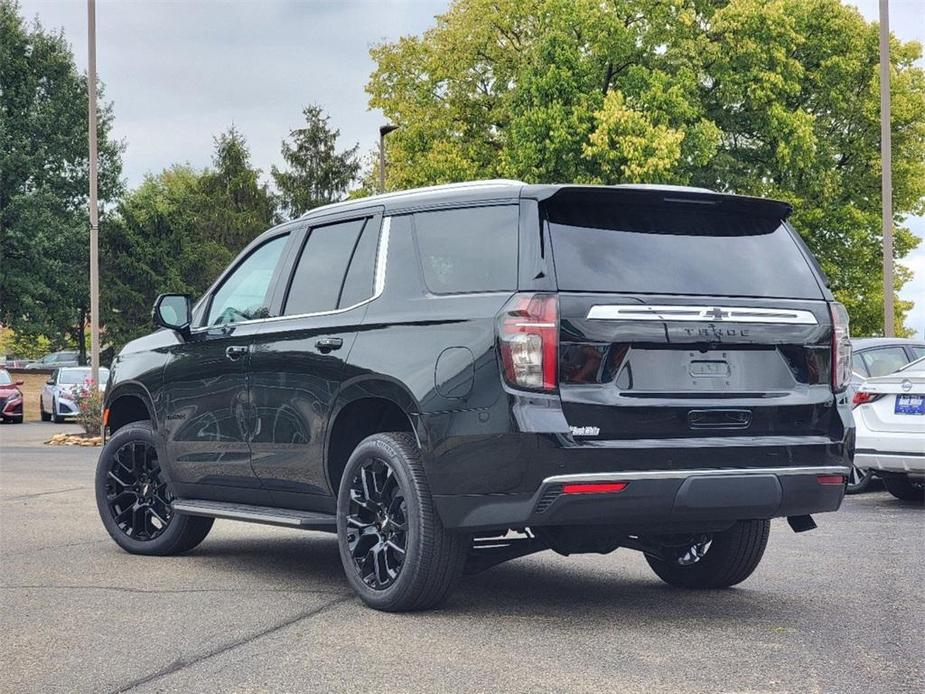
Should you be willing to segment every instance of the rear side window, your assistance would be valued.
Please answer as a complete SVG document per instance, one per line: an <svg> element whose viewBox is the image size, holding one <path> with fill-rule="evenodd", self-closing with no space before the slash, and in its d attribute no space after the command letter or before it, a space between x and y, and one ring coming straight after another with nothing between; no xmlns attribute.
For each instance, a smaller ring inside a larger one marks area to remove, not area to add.
<svg viewBox="0 0 925 694"><path fill-rule="evenodd" d="M374 291L374 275L379 233L378 225L367 223L364 228L354 251L345 279L339 302L337 308L346 308L357 304L370 298Z"/></svg>
<svg viewBox="0 0 925 694"><path fill-rule="evenodd" d="M502 205L416 213L414 217L415 232L423 266L424 279L428 289L437 294L511 290L516 288L517 272L518 206Z"/></svg>
<svg viewBox="0 0 925 694"><path fill-rule="evenodd" d="M867 350L861 353L863 359L871 377L885 376L894 372L909 362L904 349L898 346Z"/></svg>
<svg viewBox="0 0 925 694"><path fill-rule="evenodd" d="M301 252L291 283L283 314L294 315L331 311L336 309L348 267L367 219L358 219L311 229Z"/></svg>
<svg viewBox="0 0 925 694"><path fill-rule="evenodd" d="M546 217L549 223L558 285L560 290L673 294L687 294L821 299L823 295L809 264L783 220L750 215L746 212L713 210L706 206L679 202L653 206L621 204L599 197L582 203L550 201L546 207Z"/></svg>

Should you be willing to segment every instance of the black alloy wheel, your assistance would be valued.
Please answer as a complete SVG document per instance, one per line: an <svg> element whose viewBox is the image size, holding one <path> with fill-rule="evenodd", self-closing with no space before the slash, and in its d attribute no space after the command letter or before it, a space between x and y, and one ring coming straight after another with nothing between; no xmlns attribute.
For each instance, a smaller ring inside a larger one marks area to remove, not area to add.
<svg viewBox="0 0 925 694"><path fill-rule="evenodd" d="M434 608L446 599L461 577L471 544L471 535L444 529L430 493L421 451L415 436L409 432L388 432L371 435L360 442L351 455L338 482L337 517L338 548L347 581L365 604L375 609L392 612L418 611Z"/></svg>
<svg viewBox="0 0 925 694"><path fill-rule="evenodd" d="M146 441L133 440L124 444L114 452L106 483L106 501L115 523L126 536L136 541L152 541L165 531L172 518L171 502L172 498L165 481L161 477L156 448Z"/></svg>
<svg viewBox="0 0 925 694"><path fill-rule="evenodd" d="M346 534L347 548L355 570L365 584L375 590L383 590L391 586L398 578L405 560L408 535L407 505L404 492L392 467L387 461L379 458L367 458L356 471L350 484L349 493L349 507L346 519L347 530Z"/></svg>
<svg viewBox="0 0 925 694"><path fill-rule="evenodd" d="M213 524L213 519L174 513L170 505L174 497L167 477L161 467L157 451L157 442L152 424L148 421L139 421L125 425L112 434L101 451L95 478L95 487L97 506L103 525L116 543L126 551L135 554L154 556L176 555L190 550L202 542L208 534Z"/></svg>

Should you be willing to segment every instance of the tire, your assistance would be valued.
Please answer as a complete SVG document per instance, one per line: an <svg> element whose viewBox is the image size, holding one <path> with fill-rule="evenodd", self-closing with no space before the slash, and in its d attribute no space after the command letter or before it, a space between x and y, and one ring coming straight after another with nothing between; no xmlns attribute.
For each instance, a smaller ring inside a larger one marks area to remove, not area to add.
<svg viewBox="0 0 925 694"><path fill-rule="evenodd" d="M653 571L664 581L673 586L695 589L713 589L730 587L743 581L751 575L760 562L767 544L770 528L770 520L748 520L737 522L732 528L713 535L711 543L699 561L683 566L676 560L670 561L646 555L646 559Z"/></svg>
<svg viewBox="0 0 925 694"><path fill-rule="evenodd" d="M95 487L98 510L104 526L115 542L126 551L133 554L163 556L180 554L193 548L203 541L212 527L214 519L174 514L169 505L173 498L169 486L161 476L154 433L150 422L138 421L120 428L107 442L101 452L96 472Z"/></svg>
<svg viewBox="0 0 925 694"><path fill-rule="evenodd" d="M348 582L365 604L374 609L391 612L419 611L434 608L447 598L461 577L471 541L468 535L447 531L443 526L434 506L423 468L420 451L413 436L404 432L376 434L363 440L353 452L346 466L339 487L337 505L337 527L339 551ZM399 546L405 550L400 553L394 548Z"/></svg>
<svg viewBox="0 0 925 694"><path fill-rule="evenodd" d="M64 423L65 420L64 417L58 415L56 411L57 409L54 400L52 402L52 411L50 417L51 421L56 424Z"/></svg>
<svg viewBox="0 0 925 694"><path fill-rule="evenodd" d="M920 503L925 502L925 484L911 481L907 475L884 475L882 479L887 491L896 498L905 501L918 502Z"/></svg>
<svg viewBox="0 0 925 694"><path fill-rule="evenodd" d="M51 420L51 415L45 411L43 402L40 396L40 417L42 422L47 422Z"/></svg>
<svg viewBox="0 0 925 694"><path fill-rule="evenodd" d="M867 490L871 483L875 473L870 468L866 470L853 466L846 486L846 494L857 494Z"/></svg>

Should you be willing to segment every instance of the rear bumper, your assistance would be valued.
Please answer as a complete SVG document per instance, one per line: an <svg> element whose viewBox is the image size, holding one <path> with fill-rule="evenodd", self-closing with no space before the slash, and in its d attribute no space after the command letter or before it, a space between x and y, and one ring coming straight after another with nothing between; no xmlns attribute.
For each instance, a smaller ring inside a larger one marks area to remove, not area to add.
<svg viewBox="0 0 925 694"><path fill-rule="evenodd" d="M851 468L838 465L783 468L669 470L558 475L546 478L534 494L435 495L434 499L444 524L448 528L476 530L568 525L606 525L620 528L628 534L682 531L688 529L720 529L738 520L793 516L838 510L844 495L844 484L821 484L818 476L847 476ZM564 493L565 485L625 481L626 487L617 493Z"/></svg>
<svg viewBox="0 0 925 694"><path fill-rule="evenodd" d="M862 469L871 469L877 471L901 473L925 474L925 453L905 452L884 452L868 449L859 449L854 458L856 466Z"/></svg>

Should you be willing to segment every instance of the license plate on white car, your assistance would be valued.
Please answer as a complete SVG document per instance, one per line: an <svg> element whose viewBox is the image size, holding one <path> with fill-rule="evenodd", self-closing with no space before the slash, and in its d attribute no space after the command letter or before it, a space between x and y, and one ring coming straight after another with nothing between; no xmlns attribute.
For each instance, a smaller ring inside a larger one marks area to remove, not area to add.
<svg viewBox="0 0 925 694"><path fill-rule="evenodd" d="M921 415L925 415L925 396L917 395L897 395L894 410L894 414Z"/></svg>

